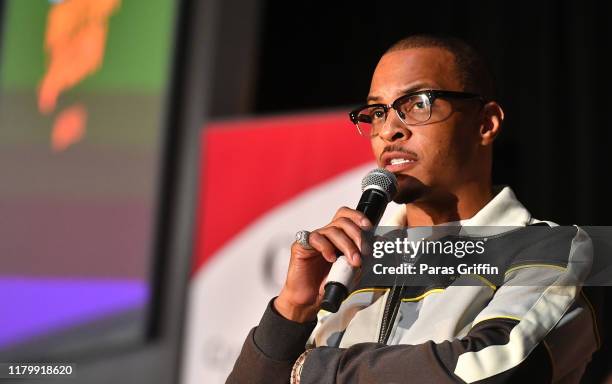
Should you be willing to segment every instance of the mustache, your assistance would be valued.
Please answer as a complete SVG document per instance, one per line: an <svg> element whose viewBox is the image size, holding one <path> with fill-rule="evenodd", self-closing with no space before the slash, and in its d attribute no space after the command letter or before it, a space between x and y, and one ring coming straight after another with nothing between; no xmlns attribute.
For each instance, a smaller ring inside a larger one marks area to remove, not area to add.
<svg viewBox="0 0 612 384"><path fill-rule="evenodd" d="M396 145L390 145L386 147L385 147L380 156L381 161L382 160L382 156L387 152L400 152L408 154L414 156L415 158L419 158L416 152L409 150L406 149L399 145L395 144Z"/></svg>

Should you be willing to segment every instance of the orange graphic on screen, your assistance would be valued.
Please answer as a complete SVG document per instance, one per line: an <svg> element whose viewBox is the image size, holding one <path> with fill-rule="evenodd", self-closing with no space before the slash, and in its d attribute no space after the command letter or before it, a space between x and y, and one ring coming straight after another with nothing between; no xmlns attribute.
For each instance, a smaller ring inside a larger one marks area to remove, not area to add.
<svg viewBox="0 0 612 384"><path fill-rule="evenodd" d="M38 94L38 106L41 113L51 113L55 108L60 94L75 86L85 78L100 69L104 58L109 16L120 6L120 0L66 0L52 6L49 12L45 37L45 48L49 55L49 61L47 70L41 82ZM51 137L51 147L55 150L59 151L80 140L85 135L87 111L83 105L66 110L67 115L62 114L56 119Z"/></svg>
<svg viewBox="0 0 612 384"><path fill-rule="evenodd" d="M87 115L85 107L79 104L78 105L74 105L62 111L56 118L52 132L51 141L52 149L57 152L62 151L81 139L84 134Z"/></svg>

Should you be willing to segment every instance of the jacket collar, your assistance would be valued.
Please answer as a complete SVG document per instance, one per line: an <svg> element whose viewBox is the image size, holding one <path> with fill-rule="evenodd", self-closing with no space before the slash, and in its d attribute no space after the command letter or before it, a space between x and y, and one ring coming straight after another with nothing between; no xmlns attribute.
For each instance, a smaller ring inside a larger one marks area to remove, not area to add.
<svg viewBox="0 0 612 384"><path fill-rule="evenodd" d="M526 226L531 220L531 215L527 209L519 202L511 188L508 186L497 186L493 188L496 195L485 206L472 217L461 221L442 224L443 225L478 226ZM391 219L384 225L391 226L406 226L406 222L405 205L400 205L398 210L392 214Z"/></svg>

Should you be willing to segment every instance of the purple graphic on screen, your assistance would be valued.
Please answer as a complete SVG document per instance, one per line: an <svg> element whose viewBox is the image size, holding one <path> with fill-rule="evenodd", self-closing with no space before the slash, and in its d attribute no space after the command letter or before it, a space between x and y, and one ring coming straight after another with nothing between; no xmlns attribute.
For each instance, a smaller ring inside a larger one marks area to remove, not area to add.
<svg viewBox="0 0 612 384"><path fill-rule="evenodd" d="M21 342L37 336L43 335L133 309L146 305L149 293L146 281L138 280L110 279L75 279L6 277L0 277L0 348Z"/></svg>

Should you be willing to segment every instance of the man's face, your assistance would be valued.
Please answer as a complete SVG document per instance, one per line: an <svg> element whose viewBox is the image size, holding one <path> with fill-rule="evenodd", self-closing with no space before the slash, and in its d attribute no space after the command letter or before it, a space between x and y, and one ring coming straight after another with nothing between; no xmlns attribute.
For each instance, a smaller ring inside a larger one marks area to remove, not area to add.
<svg viewBox="0 0 612 384"><path fill-rule="evenodd" d="M387 169L396 174L398 178L400 192L394 201L401 203L407 203L416 199L425 199L433 193L451 194L458 186L479 177L478 169L483 166L479 163L479 103L474 101L441 99L436 99L432 107L432 111L448 111L444 119L416 126L408 126L402 122L394 111L389 111L384 127L371 140L373 151L379 166ZM423 89L434 89L456 91L464 91L455 68L453 55L448 51L438 48L412 48L388 53L383 56L376 67L372 80L367 103L379 103L390 104L399 97L411 91ZM410 161L397 164L402 159Z"/></svg>

